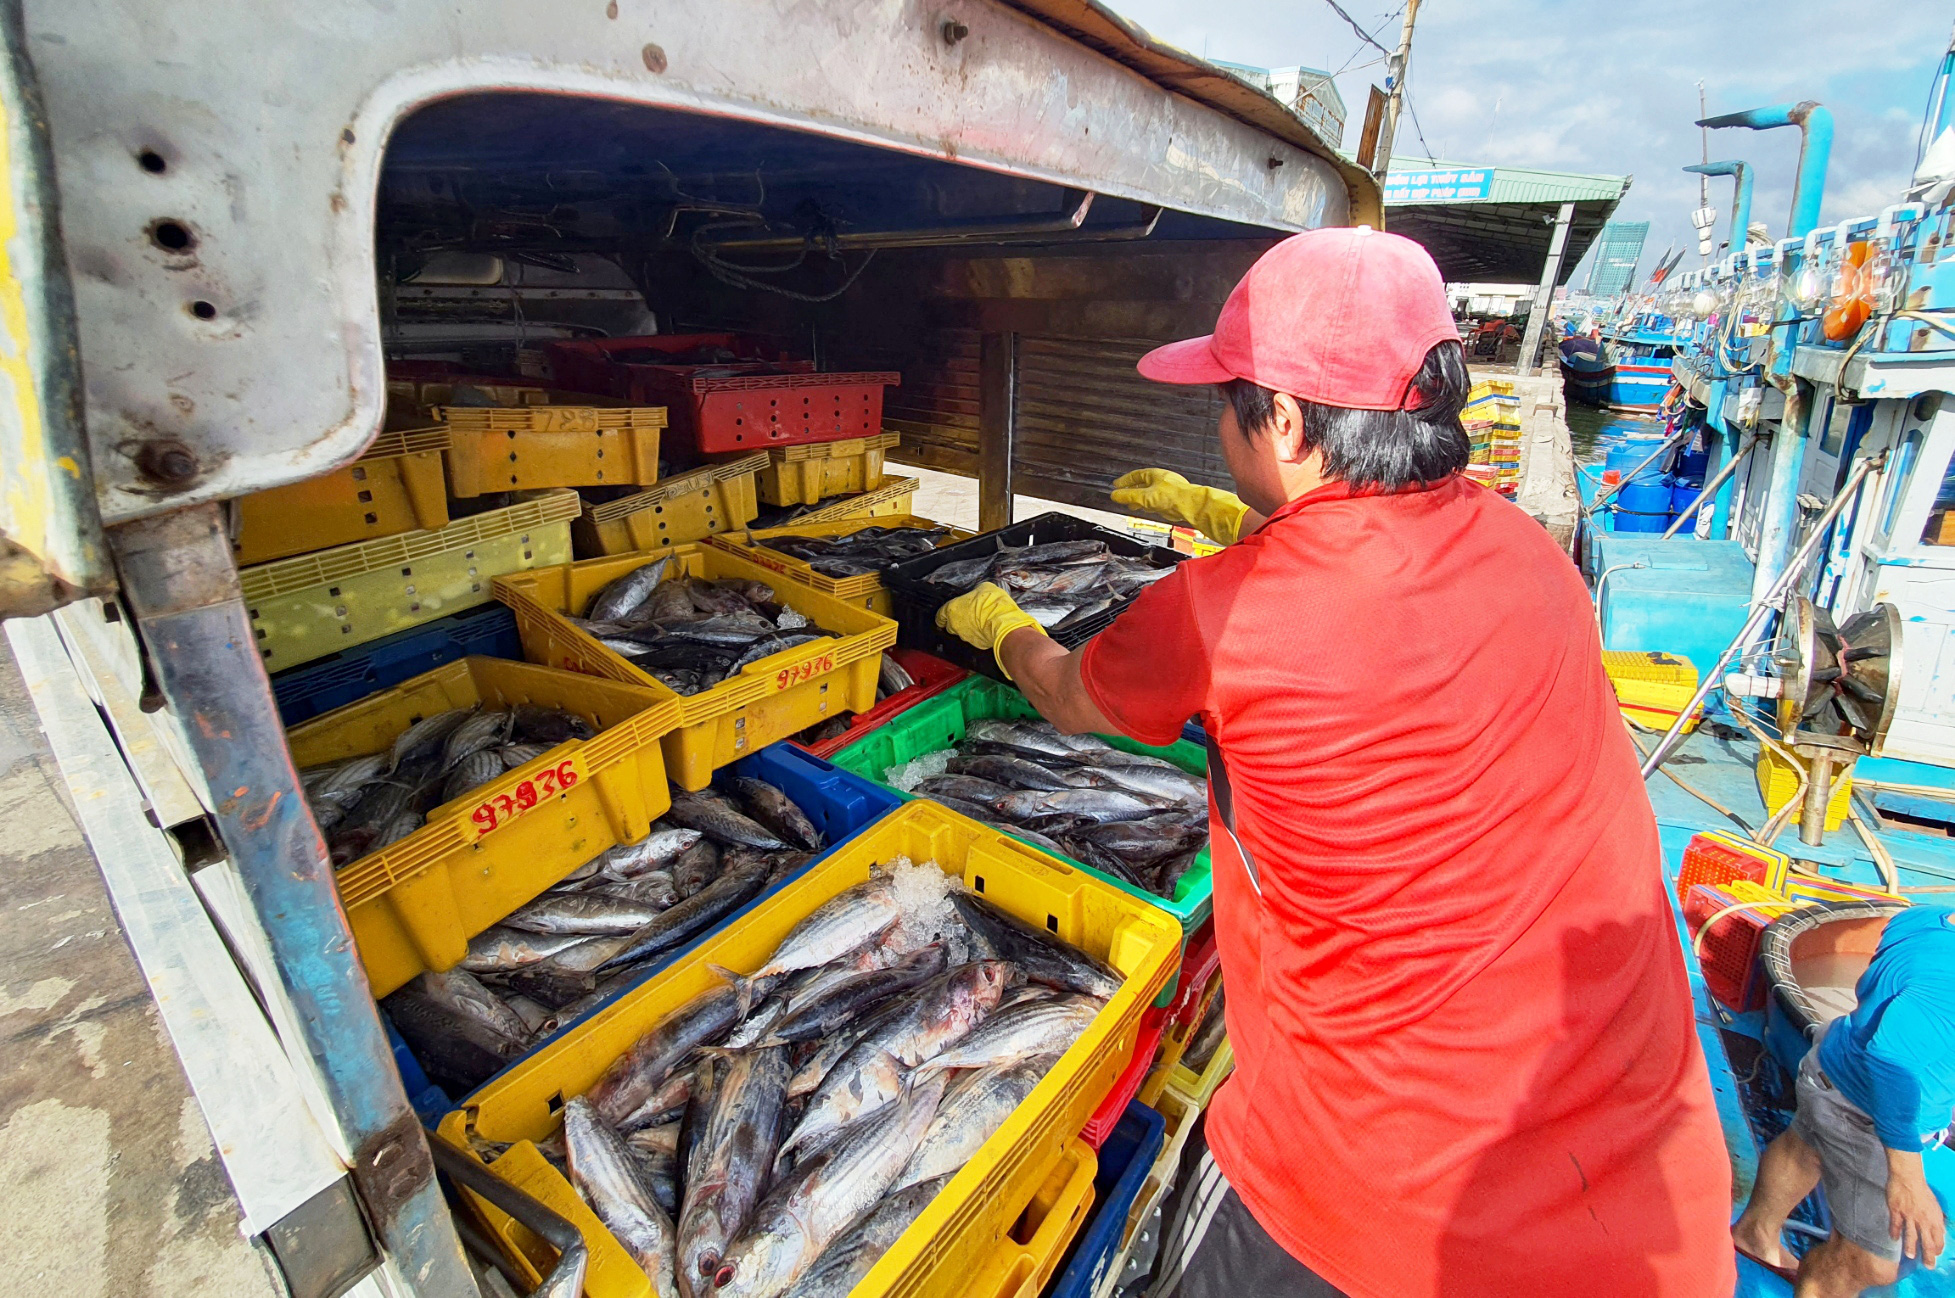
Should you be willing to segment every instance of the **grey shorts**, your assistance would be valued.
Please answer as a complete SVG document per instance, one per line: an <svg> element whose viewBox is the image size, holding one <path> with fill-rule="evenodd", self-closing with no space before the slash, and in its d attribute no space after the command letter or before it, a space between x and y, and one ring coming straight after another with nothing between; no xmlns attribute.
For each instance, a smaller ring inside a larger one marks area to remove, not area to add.
<svg viewBox="0 0 1955 1298"><path fill-rule="evenodd" d="M1819 1048L1817 1042L1801 1062L1796 1084L1797 1112L1791 1127L1819 1153L1822 1183L1836 1233L1875 1256L1897 1262L1902 1256L1901 1241L1891 1237L1886 1192L1888 1176L1886 1154L1870 1117L1842 1095L1825 1076L1818 1063Z"/></svg>

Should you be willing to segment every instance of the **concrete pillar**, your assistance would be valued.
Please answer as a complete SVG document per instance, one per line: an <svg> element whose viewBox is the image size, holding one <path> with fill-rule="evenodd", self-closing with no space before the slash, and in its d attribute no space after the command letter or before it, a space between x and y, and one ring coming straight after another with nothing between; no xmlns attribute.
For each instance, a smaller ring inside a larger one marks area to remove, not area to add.
<svg viewBox="0 0 1955 1298"><path fill-rule="evenodd" d="M1557 281L1559 277L1574 209L1574 203L1564 203L1559 207L1549 250L1522 342L1516 370L1517 374L1524 376L1533 374Z"/></svg>

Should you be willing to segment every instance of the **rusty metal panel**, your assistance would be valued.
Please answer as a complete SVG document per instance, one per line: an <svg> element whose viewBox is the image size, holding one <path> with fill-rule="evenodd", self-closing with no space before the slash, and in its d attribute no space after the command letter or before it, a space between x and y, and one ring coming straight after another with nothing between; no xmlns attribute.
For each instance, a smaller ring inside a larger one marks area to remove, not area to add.
<svg viewBox="0 0 1955 1298"><path fill-rule="evenodd" d="M885 423L903 435L899 457L908 462L968 474L975 474L979 443L980 371L981 332L977 329L945 328L920 334L913 348L896 353L876 352L877 362L902 371L903 385L889 390L885 398Z"/></svg>
<svg viewBox="0 0 1955 1298"><path fill-rule="evenodd" d="M386 0L317 0L299 8L253 0L26 0L26 27L47 95L49 134L67 202L65 238L76 294L90 442L101 512L112 523L310 477L354 458L380 427L384 394L374 252L376 182L389 133L418 106L473 90L538 91L654 105L797 129L1269 229L1295 230L1345 222L1351 209L1346 180L1328 160L1166 85L1030 16L989 0L861 0L816 4L771 0L615 0L575 7L500 0L405 6Z"/></svg>
<svg viewBox="0 0 1955 1298"><path fill-rule="evenodd" d="M1138 358L1157 343L1132 339L1082 340L1021 336L1018 341L1018 406L1015 430L1014 489L1021 493L1097 508L1108 508L1107 491L1115 478L1135 468L1160 467L1176 470L1194 482L1233 488L1215 441L1221 399L1214 387L1161 385L1144 380L1134 368Z"/></svg>
<svg viewBox="0 0 1955 1298"><path fill-rule="evenodd" d="M114 579L97 511L82 428L73 303L61 247L56 186L40 95L26 51L18 5L0 4L0 215L0 389L0 585L0 618L43 614L76 599L113 591Z"/></svg>

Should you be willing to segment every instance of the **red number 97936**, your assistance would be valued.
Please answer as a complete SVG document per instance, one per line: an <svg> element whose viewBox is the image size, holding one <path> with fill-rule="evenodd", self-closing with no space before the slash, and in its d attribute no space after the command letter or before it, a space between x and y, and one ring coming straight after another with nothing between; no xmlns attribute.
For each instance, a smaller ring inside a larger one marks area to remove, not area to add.
<svg viewBox="0 0 1955 1298"><path fill-rule="evenodd" d="M816 676L834 670L834 661L832 655L823 655L777 672L776 683L776 690L782 690L809 680Z"/></svg>
<svg viewBox="0 0 1955 1298"><path fill-rule="evenodd" d="M531 777L524 779L508 790L488 798L473 809L468 818L480 835L489 833L576 785L581 777L574 758L566 758L556 766L546 768Z"/></svg>

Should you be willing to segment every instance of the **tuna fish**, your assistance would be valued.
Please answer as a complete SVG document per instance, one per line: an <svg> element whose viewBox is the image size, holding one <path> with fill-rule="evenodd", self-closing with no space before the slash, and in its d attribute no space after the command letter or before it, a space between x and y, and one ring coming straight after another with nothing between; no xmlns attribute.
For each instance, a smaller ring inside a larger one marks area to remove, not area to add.
<svg viewBox="0 0 1955 1298"><path fill-rule="evenodd" d="M656 1298L678 1298L674 1266L674 1232L671 1222L637 1175L636 1159L624 1141L585 1100L572 1099L564 1109L564 1131L568 1165L573 1186L652 1283Z"/></svg>
<svg viewBox="0 0 1955 1298"><path fill-rule="evenodd" d="M678 1223L678 1277L682 1294L705 1296L728 1246L740 1234L760 1196L773 1161L792 1068L785 1047L772 1047L727 1053L714 1092L712 1108L686 1176L683 1211Z"/></svg>

